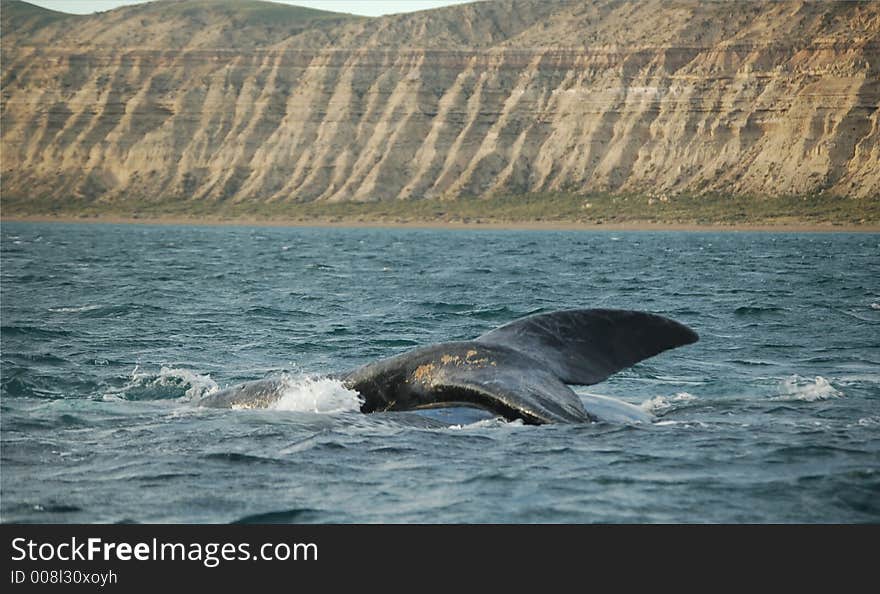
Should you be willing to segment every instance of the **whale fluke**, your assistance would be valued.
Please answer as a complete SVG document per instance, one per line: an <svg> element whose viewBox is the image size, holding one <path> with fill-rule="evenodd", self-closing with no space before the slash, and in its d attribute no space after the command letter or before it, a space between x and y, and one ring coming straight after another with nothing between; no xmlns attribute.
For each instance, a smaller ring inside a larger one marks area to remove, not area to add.
<svg viewBox="0 0 880 594"><path fill-rule="evenodd" d="M663 351L698 341L697 333L682 324L659 315L636 311L601 309L581 309L539 314L511 322L470 341L441 343L417 349L334 376L364 399L362 412L401 411L458 406L472 406L487 410L511 420L518 419L530 424L589 421L601 419L643 421L650 415L626 403L599 396L580 398L566 384L588 385L598 383L616 372ZM271 403L271 379L238 386L213 394L200 403L205 406L263 407Z"/></svg>
<svg viewBox="0 0 880 594"><path fill-rule="evenodd" d="M696 342L699 338L694 331L678 322L658 315L639 311L604 309L580 309L538 314L508 323L479 337L478 342L500 344L524 352L553 372L556 377L567 384L590 385L603 381L611 375L640 361L670 349Z"/></svg>

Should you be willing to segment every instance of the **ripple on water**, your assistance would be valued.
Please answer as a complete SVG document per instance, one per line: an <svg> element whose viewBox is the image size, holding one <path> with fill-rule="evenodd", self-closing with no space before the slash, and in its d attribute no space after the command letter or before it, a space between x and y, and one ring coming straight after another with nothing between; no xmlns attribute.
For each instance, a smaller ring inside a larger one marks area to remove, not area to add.
<svg viewBox="0 0 880 594"><path fill-rule="evenodd" d="M860 235L581 232L555 233L220 227L4 224L0 390L3 494L0 509L3 521L74 522L610 522L878 522L880 360L877 349L877 242ZM360 414L357 395L317 378L431 342L471 338L522 315L578 307L646 309L674 317L698 330L701 342L661 354L611 377L595 390L662 415L656 422L631 427L607 423L535 427L496 419L402 413ZM269 410L204 410L197 400L239 380L268 378L287 383L279 406Z"/></svg>
<svg viewBox="0 0 880 594"><path fill-rule="evenodd" d="M234 524L285 524L312 523L323 521L327 518L327 513L320 510L308 508L294 508L290 509L260 513L245 516L232 522Z"/></svg>

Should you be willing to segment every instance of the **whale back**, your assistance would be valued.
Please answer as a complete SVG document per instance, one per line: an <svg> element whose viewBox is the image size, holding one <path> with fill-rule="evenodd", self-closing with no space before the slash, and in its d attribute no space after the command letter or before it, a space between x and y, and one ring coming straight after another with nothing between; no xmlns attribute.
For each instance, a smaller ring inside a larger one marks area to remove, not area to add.
<svg viewBox="0 0 880 594"><path fill-rule="evenodd" d="M537 361L566 384L591 385L607 379L610 375L666 350L696 342L699 338L694 331L679 322L657 315L639 311L604 309L580 309L538 314L508 323L479 337L476 341L486 344L499 344L522 352Z"/></svg>
<svg viewBox="0 0 880 594"><path fill-rule="evenodd" d="M469 341L437 344L366 365L340 377L346 386L357 391L364 399L362 412L417 410L453 406L472 406L492 411L510 420L519 419L528 424L539 424L561 422L583 422L591 420L576 394L549 371L521 352L499 345Z"/></svg>

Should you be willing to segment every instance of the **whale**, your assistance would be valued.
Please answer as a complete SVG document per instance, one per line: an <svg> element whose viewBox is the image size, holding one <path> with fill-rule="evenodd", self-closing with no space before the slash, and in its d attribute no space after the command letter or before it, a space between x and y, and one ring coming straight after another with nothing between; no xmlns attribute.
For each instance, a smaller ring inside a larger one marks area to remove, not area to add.
<svg viewBox="0 0 880 594"><path fill-rule="evenodd" d="M536 314L511 321L472 340L445 342L424 346L327 377L341 381L346 388L356 391L362 399L361 413L428 411L434 409L464 407L480 409L512 421L518 420L530 425L569 423L651 421L652 415L641 408L617 399L593 394L577 394L570 386L589 386L599 383L616 373L667 350L698 342L698 333L682 323L651 312L611 309L571 309ZM219 408L269 408L281 398L285 383L277 379L264 379L242 383L207 395L198 402L199 406Z"/></svg>

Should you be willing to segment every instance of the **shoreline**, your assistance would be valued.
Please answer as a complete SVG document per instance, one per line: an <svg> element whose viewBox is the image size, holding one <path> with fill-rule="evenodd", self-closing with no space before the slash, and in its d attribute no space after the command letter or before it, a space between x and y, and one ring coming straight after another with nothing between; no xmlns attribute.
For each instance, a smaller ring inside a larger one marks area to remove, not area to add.
<svg viewBox="0 0 880 594"><path fill-rule="evenodd" d="M308 219L284 219L201 217L197 218L174 216L143 217L107 216L84 217L68 215L0 216L0 223L15 222L39 222L60 223L158 225L277 227L362 228L458 229L463 230L593 231L669 231L722 232L799 232L803 233L826 232L861 233L880 233L880 224L867 224L863 225L804 222L800 221L760 223L655 223L649 222L593 223L566 221L501 221L485 220L473 221L401 220L381 220L322 218Z"/></svg>

